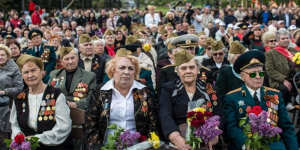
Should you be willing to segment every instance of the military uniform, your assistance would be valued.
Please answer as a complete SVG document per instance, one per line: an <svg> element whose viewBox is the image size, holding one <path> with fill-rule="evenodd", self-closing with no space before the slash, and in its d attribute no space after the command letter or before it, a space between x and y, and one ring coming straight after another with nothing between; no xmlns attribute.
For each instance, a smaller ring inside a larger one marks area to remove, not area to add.
<svg viewBox="0 0 300 150"><path fill-rule="evenodd" d="M94 73L88 72L79 67L78 67L71 78L67 78L67 71L64 69L60 69L52 71L50 75L50 79L49 83L53 86L60 89L66 97L67 101L77 102L76 103L78 108L86 110L88 106L88 104L91 98L92 92L95 90L96 86L96 77ZM67 82L71 83L69 91L66 87L66 82ZM66 81L66 80L70 80L71 81Z"/></svg>
<svg viewBox="0 0 300 150"><path fill-rule="evenodd" d="M252 106L258 105L264 110L268 112L268 116L267 121L274 126L279 126L282 130L281 137L279 142L274 142L270 144L270 149L273 150L294 150L298 149L298 144L293 125L286 110L281 93L278 90L263 86L259 88L253 89L249 88L246 84L244 84L239 88L231 91L225 95L224 100L224 117L225 131L228 137L231 142L229 145L229 149L236 150L240 150L243 146L247 137L244 134L242 129L239 125L240 120L246 115L248 110L250 110ZM244 69L261 67L262 69L265 61L264 53L259 51L253 50L242 54L235 62L234 67L235 72L240 74ZM246 82L244 83L250 84Z"/></svg>
<svg viewBox="0 0 300 150"><path fill-rule="evenodd" d="M43 63L44 63L44 69L46 72L46 74L43 79L44 83L47 83L49 80L49 75L51 71L55 69L56 63L56 55L55 48L52 46L47 46L43 43L42 42L39 46L31 48L32 49L25 49L21 52L23 53L31 55L36 57L40 57L41 58ZM34 29L30 31L28 37L29 35L29 39L31 39L35 36L41 36L42 39L43 35L41 31L36 29Z"/></svg>
<svg viewBox="0 0 300 150"><path fill-rule="evenodd" d="M203 66L208 68L211 70L209 71L207 70L202 68L200 71L201 72L206 72L206 75L208 79L207 81L211 83L217 82L216 81L216 80L220 70L225 67L228 67L229 65L229 63L227 59L225 57L220 68L217 67L215 62L214 62L213 58L208 58L210 59L204 59L202 63Z"/></svg>

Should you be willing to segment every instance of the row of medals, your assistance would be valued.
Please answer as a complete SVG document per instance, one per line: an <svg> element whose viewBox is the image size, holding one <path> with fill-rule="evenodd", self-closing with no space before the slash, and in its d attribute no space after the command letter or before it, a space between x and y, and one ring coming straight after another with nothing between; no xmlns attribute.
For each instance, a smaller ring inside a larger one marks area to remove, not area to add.
<svg viewBox="0 0 300 150"><path fill-rule="evenodd" d="M55 121L55 117L54 115L55 111L56 107L55 109L55 104L51 104L50 102L52 102L48 99L50 98L50 94L46 95L46 100L43 100L41 105L41 109L39 113L38 121L43 121L41 120L47 121L49 118L49 120L53 120L54 119ZM51 99L55 98L54 97L54 94L51 94ZM44 112L48 112L47 114Z"/></svg>

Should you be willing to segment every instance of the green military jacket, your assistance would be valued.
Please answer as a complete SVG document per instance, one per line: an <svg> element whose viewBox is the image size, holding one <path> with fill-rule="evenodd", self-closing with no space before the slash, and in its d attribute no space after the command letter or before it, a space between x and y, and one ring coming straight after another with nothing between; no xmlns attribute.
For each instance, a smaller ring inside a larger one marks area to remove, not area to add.
<svg viewBox="0 0 300 150"><path fill-rule="evenodd" d="M230 149L233 150L237 150L241 149L244 144L246 137L242 130L239 126L239 122L241 118L245 117L246 113L246 109L249 109L249 107L255 106L255 102L252 96L244 84L242 87L231 91L225 95L224 114L225 131L228 136L230 142L231 140ZM278 120L273 121L282 129L282 133L280 134L281 138L279 142L275 142L270 145L271 150L294 150L298 149L297 137L296 137L294 128L292 123L288 115L286 108L285 108L281 94L278 90L267 87L261 87L260 91L260 105L264 111L268 111L268 108L275 105L267 105L271 102L264 96L272 96L277 95L279 100L277 107L277 116ZM271 120L275 120L272 117Z"/></svg>
<svg viewBox="0 0 300 150"><path fill-rule="evenodd" d="M71 85L69 91L67 91L65 83L66 83L66 70L64 69L58 69L51 72L50 77L49 83L53 86L60 89L64 94L66 96L66 100L69 101L76 102L78 108L86 110L88 107L89 102L92 96L91 96L96 87L96 77L94 73L90 72L88 72L79 67L78 67L73 76Z"/></svg>

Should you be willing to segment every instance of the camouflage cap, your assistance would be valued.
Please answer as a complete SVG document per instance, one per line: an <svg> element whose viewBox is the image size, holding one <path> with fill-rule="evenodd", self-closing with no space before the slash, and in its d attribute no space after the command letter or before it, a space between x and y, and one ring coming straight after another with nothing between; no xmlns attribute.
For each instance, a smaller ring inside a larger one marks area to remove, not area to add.
<svg viewBox="0 0 300 150"><path fill-rule="evenodd" d="M230 45L229 53L232 54L241 54L245 52L246 48L238 41L233 41Z"/></svg>
<svg viewBox="0 0 300 150"><path fill-rule="evenodd" d="M190 61L194 58L194 56L190 54L187 50L181 49L179 49L178 52L175 53L175 66L180 66L182 64L186 63Z"/></svg>

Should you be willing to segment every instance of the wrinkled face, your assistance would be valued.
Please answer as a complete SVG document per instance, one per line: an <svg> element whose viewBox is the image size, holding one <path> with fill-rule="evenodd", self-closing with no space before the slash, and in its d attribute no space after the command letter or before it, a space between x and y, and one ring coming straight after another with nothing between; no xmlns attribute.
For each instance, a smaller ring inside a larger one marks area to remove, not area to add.
<svg viewBox="0 0 300 150"><path fill-rule="evenodd" d="M64 69L66 69L68 71L72 71L76 69L78 65L78 55L74 52L70 52L70 53L66 55L61 59L61 63Z"/></svg>
<svg viewBox="0 0 300 150"><path fill-rule="evenodd" d="M289 36L287 35L281 35L279 38L279 45L285 48L287 48L289 44Z"/></svg>
<svg viewBox="0 0 300 150"><path fill-rule="evenodd" d="M5 51L4 50L0 50L0 66L5 64L7 62L8 58L8 57Z"/></svg>
<svg viewBox="0 0 300 150"><path fill-rule="evenodd" d="M212 57L215 63L222 63L224 59L224 56L225 54L223 50L220 50L216 51L212 51L211 55L212 53Z"/></svg>
<svg viewBox="0 0 300 150"><path fill-rule="evenodd" d="M92 54L94 53L93 44L91 42L88 42L80 44L80 51L83 55L88 56L94 55Z"/></svg>
<svg viewBox="0 0 300 150"><path fill-rule="evenodd" d="M100 55L104 53L104 46L105 46L102 42L98 42L94 44L95 53L97 54L101 54Z"/></svg>
<svg viewBox="0 0 300 150"><path fill-rule="evenodd" d="M264 77L259 74L264 74L263 72L263 68L258 66L258 67L253 68L245 69L241 72L241 77L245 84L250 88L254 90L258 89L259 88L263 85ZM256 76L254 77L250 75L253 74L256 73Z"/></svg>
<svg viewBox="0 0 300 150"><path fill-rule="evenodd" d="M28 87L34 87L39 85L42 81L42 79L45 74L45 72L38 67L35 63L28 61L30 62L28 62L24 64L22 69L21 72L24 80Z"/></svg>
<svg viewBox="0 0 300 150"><path fill-rule="evenodd" d="M133 83L135 76L136 69L134 65L128 58L122 57L118 60L117 61L115 65L115 68L113 76L115 87L127 88L129 89Z"/></svg>
<svg viewBox="0 0 300 150"><path fill-rule="evenodd" d="M32 42L34 46L39 46L42 42L42 38L39 34L38 36L35 36L32 38Z"/></svg>
<svg viewBox="0 0 300 150"><path fill-rule="evenodd" d="M106 36L105 37L105 43L107 43L107 45L113 45L115 41L115 36L113 35L108 35Z"/></svg>
<svg viewBox="0 0 300 150"><path fill-rule="evenodd" d="M15 44L10 44L9 47L10 48L12 57L16 57L20 55L20 51L19 47Z"/></svg>
<svg viewBox="0 0 300 150"><path fill-rule="evenodd" d="M196 82L197 75L198 71L198 68L196 64L195 60L192 59L192 60L186 63L180 65L177 69L177 73L182 83L187 84L191 84L195 82Z"/></svg>
<svg viewBox="0 0 300 150"><path fill-rule="evenodd" d="M276 39L274 38L270 38L272 39L268 39L266 42L266 46L268 46L272 49L276 47Z"/></svg>

